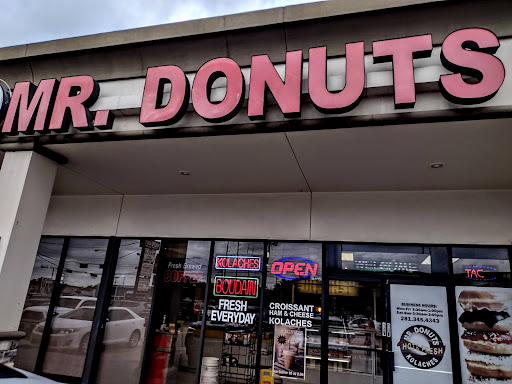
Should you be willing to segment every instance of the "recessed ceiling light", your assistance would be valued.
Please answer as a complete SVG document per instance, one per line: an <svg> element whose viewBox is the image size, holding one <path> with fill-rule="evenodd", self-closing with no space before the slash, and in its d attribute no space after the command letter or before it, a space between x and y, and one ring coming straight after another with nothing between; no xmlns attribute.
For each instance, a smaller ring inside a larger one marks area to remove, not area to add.
<svg viewBox="0 0 512 384"><path fill-rule="evenodd" d="M180 172L179 170L179 174L183 176L189 176L190 174L190 172L185 170L181 170Z"/></svg>
<svg viewBox="0 0 512 384"><path fill-rule="evenodd" d="M430 167L434 169L441 168L444 166L444 163L440 162L435 162L430 164Z"/></svg>

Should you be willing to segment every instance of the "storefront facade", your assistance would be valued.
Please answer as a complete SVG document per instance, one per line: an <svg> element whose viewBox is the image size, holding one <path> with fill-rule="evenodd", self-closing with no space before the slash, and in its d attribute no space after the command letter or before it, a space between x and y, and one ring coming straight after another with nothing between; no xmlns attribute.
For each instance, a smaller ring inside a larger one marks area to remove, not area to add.
<svg viewBox="0 0 512 384"><path fill-rule="evenodd" d="M5 81L2 135L0 250L0 332L26 332L17 349L14 366L71 383L290 383L371 383L512 381L512 298L511 259L512 209L511 98L512 34L505 1L435 2L403 1L393 7L378 1L361 4L330 2L0 49L0 70ZM16 342L1 355L12 360Z"/></svg>

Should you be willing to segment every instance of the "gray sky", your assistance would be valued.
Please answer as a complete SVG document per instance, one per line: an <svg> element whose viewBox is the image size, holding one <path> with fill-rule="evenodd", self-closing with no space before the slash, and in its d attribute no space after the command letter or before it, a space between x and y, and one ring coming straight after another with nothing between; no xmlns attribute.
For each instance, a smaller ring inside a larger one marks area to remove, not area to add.
<svg viewBox="0 0 512 384"><path fill-rule="evenodd" d="M105 32L210 17L311 2L319 0L253 0L247 1L231 0L53 0L0 0L3 18L0 23L0 47L16 45Z"/></svg>

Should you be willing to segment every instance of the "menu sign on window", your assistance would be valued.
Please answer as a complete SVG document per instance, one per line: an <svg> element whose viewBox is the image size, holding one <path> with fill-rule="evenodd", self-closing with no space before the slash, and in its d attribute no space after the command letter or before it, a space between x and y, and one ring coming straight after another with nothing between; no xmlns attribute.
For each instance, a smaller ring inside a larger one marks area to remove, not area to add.
<svg viewBox="0 0 512 384"><path fill-rule="evenodd" d="M157 251L160 247L160 243L152 240L141 240L140 246L142 247L142 259L138 269L137 280L136 285L136 289L138 293L144 293L149 291L150 284L153 272L156 256Z"/></svg>
<svg viewBox="0 0 512 384"><path fill-rule="evenodd" d="M393 374L394 382L402 383L413 382L417 384L444 384L453 383L452 370L449 326L446 287L440 287L399 285L392 284L391 289L391 329L393 350L395 357L395 370Z"/></svg>

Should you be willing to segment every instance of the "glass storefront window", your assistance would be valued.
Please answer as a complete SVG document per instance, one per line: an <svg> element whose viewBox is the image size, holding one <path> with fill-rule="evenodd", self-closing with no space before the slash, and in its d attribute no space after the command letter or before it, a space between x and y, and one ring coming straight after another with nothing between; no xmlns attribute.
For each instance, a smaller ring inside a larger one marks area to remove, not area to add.
<svg viewBox="0 0 512 384"><path fill-rule="evenodd" d="M97 382L113 384L117 383L128 384L139 383L142 365L147 323L149 320L153 291L154 266L157 252L160 247L160 242L149 240L138 240L128 239L121 242L113 283L111 300L103 341L103 346L97 378Z"/></svg>
<svg viewBox="0 0 512 384"><path fill-rule="evenodd" d="M264 242L217 241L215 245L210 287L201 373L201 379L203 383L247 383L254 382L256 373L257 343L257 330L259 321L261 269L264 251Z"/></svg>
<svg viewBox="0 0 512 384"><path fill-rule="evenodd" d="M502 247L442 247L340 243L326 245L326 265L322 266L322 243L267 242L232 241L142 240L121 240L111 293L96 383L129 384L139 382L144 365L143 382L193 384L200 373L203 383L238 383L255 382L259 367L261 379L272 376L275 383L291 383L297 380L310 384L320 382L320 370L323 350L327 356L325 371L329 382L383 383L389 375L390 328L398 325L390 323L386 300L388 289L384 279L405 279L412 287L416 280L431 278L434 284L455 285L462 360L470 350L465 340L476 332L505 332L501 329L474 330L471 309L464 308L466 296L480 292L510 295L511 277L509 249ZM65 239L42 237L39 247L20 325L28 336L20 345L15 363L17 367L34 372L52 293L59 297L53 316L48 349L44 351L43 374L54 375L61 380L74 383L82 377L106 254L108 239L70 238L62 276L56 276ZM322 271L325 266L328 286L327 308L322 308ZM461 360L463 378L473 377L475 373ZM328 326L321 328L322 309ZM453 270L453 280L447 281L449 270Z"/></svg>
<svg viewBox="0 0 512 384"><path fill-rule="evenodd" d="M157 268L157 280L149 342L150 342L150 358L148 371L146 379L146 383L173 383L190 384L195 383L200 353L200 338L204 312L205 294L211 241L162 241Z"/></svg>
<svg viewBox="0 0 512 384"><path fill-rule="evenodd" d="M34 329L40 325L44 326L47 317L49 305L63 246L64 239L43 237L40 242L33 270L21 320L19 330L26 332L26 337L22 340L18 349L15 364L16 367L29 371L34 371L38 352L40 345L40 338L36 337L32 338L32 333ZM62 310L56 307L56 314Z"/></svg>
<svg viewBox="0 0 512 384"><path fill-rule="evenodd" d="M429 250L422 247L408 246L362 245L354 244L343 244L340 259L335 265L342 270L351 270L369 272L388 272L411 273L431 273L432 258Z"/></svg>
<svg viewBox="0 0 512 384"><path fill-rule="evenodd" d="M321 285L322 267L322 245L315 243L298 243L272 242L269 248L264 297L261 362L263 375L263 369L269 369L273 371L274 376L286 383L292 383L298 379L306 383L320 383L320 365L322 345L321 338L321 308L322 289Z"/></svg>
<svg viewBox="0 0 512 384"><path fill-rule="evenodd" d="M43 373L71 377L82 377L83 369L89 340L99 287L102 275L108 241L108 239L72 238L70 242L65 261L63 274L60 278L60 295L56 310L58 314L53 318L50 339L43 366ZM44 323L39 323L34 329L31 340L36 343L41 340L44 327Z"/></svg>

